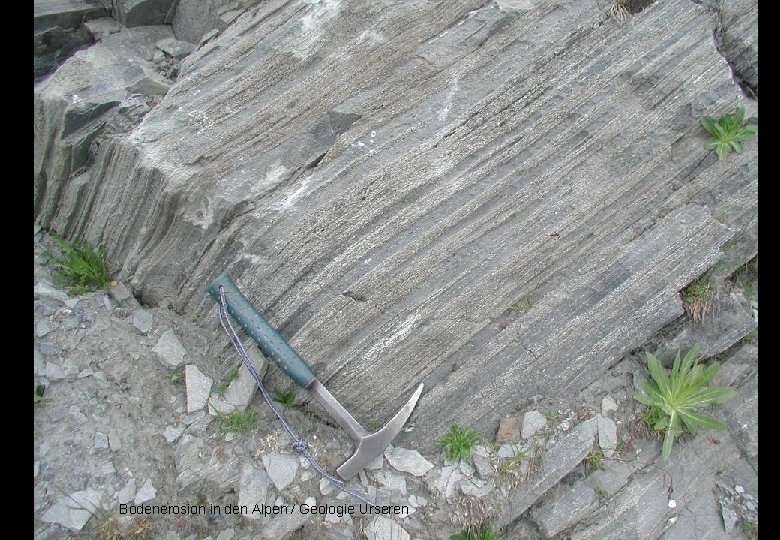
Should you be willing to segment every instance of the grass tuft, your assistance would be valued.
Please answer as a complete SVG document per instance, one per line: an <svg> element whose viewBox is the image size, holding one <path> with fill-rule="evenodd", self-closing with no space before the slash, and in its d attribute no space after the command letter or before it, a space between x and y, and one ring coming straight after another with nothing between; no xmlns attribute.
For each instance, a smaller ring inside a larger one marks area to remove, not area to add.
<svg viewBox="0 0 780 540"><path fill-rule="evenodd" d="M500 540L504 537L497 532L494 532L491 527L483 527L477 530L469 529L463 531L450 537L450 540Z"/></svg>
<svg viewBox="0 0 780 540"><path fill-rule="evenodd" d="M476 447L480 437L480 434L472 428L464 428L456 424L452 424L449 433L437 443L444 447L445 454L446 458L455 461L471 461L471 454Z"/></svg>
<svg viewBox="0 0 780 540"><path fill-rule="evenodd" d="M256 416L255 411L235 411L228 414L221 413L217 410L217 415L222 422L221 427L221 431L226 433L231 432L240 432L248 430L255 426L256 422Z"/></svg>
<svg viewBox="0 0 780 540"><path fill-rule="evenodd" d="M101 289L107 288L111 282L111 276L105 260L105 251L102 245L95 250L85 241L79 244L72 244L64 240L56 233L52 231L50 235L60 252L61 258L49 253L49 258L56 270L53 277L55 285L65 289L72 296Z"/></svg>

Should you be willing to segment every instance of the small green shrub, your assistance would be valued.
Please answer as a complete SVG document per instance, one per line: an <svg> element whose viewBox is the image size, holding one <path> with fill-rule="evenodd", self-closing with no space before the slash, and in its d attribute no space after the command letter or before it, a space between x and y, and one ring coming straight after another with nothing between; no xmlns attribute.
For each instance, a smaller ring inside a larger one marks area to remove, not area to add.
<svg viewBox="0 0 780 540"><path fill-rule="evenodd" d="M491 527L482 527L481 529L477 530L468 529L450 537L450 540L500 540L504 537L498 533L493 531Z"/></svg>
<svg viewBox="0 0 780 540"><path fill-rule="evenodd" d="M724 155L732 151L739 154L743 151L741 142L757 136L757 126L752 125L742 126L745 114L745 108L740 106L734 114L723 113L716 122L714 118L704 115L701 119L702 126L713 136L713 140L705 145L706 149L714 150L720 160Z"/></svg>
<svg viewBox="0 0 780 540"><path fill-rule="evenodd" d="M529 297L524 297L515 302L510 308L519 315L523 315L524 314L531 309L532 305L531 301Z"/></svg>
<svg viewBox="0 0 780 540"><path fill-rule="evenodd" d="M607 490L600 486L596 486L594 489L595 493L601 498L606 498L610 495L609 494Z"/></svg>
<svg viewBox="0 0 780 540"><path fill-rule="evenodd" d="M713 361L707 368L698 361L698 346L694 346L681 360L678 351L670 374L652 354L647 353L648 370L652 379L641 384L644 393L633 396L636 400L646 405L651 409L643 416L650 429L665 433L662 448L662 459L668 459L675 437L687 431L693 433L700 427L720 430L725 429L725 425L716 419L702 415L696 410L722 403L735 396L735 390L729 387L707 387L719 370L719 364Z"/></svg>
<svg viewBox="0 0 780 540"><path fill-rule="evenodd" d="M599 448L597 449L591 450L587 457L587 466L590 471L605 470L604 460L605 458L603 451Z"/></svg>
<svg viewBox="0 0 780 540"><path fill-rule="evenodd" d="M255 426L256 422L256 416L254 411L235 411L228 414L220 413L216 413L222 422L221 431L226 432L240 432L248 430Z"/></svg>
<svg viewBox="0 0 780 540"><path fill-rule="evenodd" d="M681 297L685 305L686 310L694 321L701 321L711 308L715 299L714 287L710 273L707 272L693 281L681 291Z"/></svg>
<svg viewBox="0 0 780 540"><path fill-rule="evenodd" d="M70 244L53 231L49 234L61 253L62 258L49 254L50 260L56 269L53 279L56 286L64 288L70 295L76 295L108 287L111 281L111 276L106 264L104 247L100 246L95 250L85 241L80 244Z"/></svg>
<svg viewBox="0 0 780 540"><path fill-rule="evenodd" d="M295 396L294 392L290 391L284 391L277 388L272 389L272 395L274 400L289 408L294 407Z"/></svg>
<svg viewBox="0 0 780 540"><path fill-rule="evenodd" d="M463 428L456 424L452 424L449 432L438 444L444 447L445 454L446 458L455 461L471 461L471 454L477 445L480 437L479 433L471 428Z"/></svg>

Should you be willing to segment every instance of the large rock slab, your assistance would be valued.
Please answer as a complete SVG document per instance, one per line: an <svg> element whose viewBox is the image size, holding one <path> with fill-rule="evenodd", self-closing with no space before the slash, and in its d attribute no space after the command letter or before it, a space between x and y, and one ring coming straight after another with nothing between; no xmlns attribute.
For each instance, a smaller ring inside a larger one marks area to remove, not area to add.
<svg viewBox="0 0 780 540"><path fill-rule="evenodd" d="M112 0L114 8L114 16L124 25L128 27L170 24L173 19L176 2L175 0Z"/></svg>
<svg viewBox="0 0 780 540"><path fill-rule="evenodd" d="M74 236L106 244L109 257L145 303L205 314L214 307L203 286L225 269L229 270L243 291L309 362L347 409L367 424L382 425L422 379L427 386L412 418L416 429L401 435L400 445L431 450L452 423L475 426L485 434L494 434L502 413L533 395L568 399L683 311L677 292L718 260L721 247L733 237L755 238L757 178L756 143L720 162L709 150L698 118L747 104L749 116L757 116L757 106L744 98L714 40L717 17L708 7L685 0L656 1L624 25L605 20L596 2L541 3L533 10L505 10L478 1L405 3L345 1L339 2L264 2L184 60L176 86L130 135L103 143L89 177L90 204L79 211L51 200L37 211L42 226L56 219ZM533 306L521 315L509 307L527 296Z"/></svg>
<svg viewBox="0 0 780 540"><path fill-rule="evenodd" d="M34 0L34 28L36 32L43 31L50 28L57 27L64 29L75 29L86 20L109 16L109 14L101 0Z"/></svg>
<svg viewBox="0 0 780 540"><path fill-rule="evenodd" d="M73 211L80 212L94 195L93 178L83 175L73 176L91 160L90 146L102 131L109 117L124 100L134 94L161 95L167 92L170 83L155 71L147 60L156 42L173 36L169 27L146 27L124 30L104 38L94 46L76 53L53 74L35 86L34 99L34 175L35 207L40 219L54 226L59 231L65 231L64 222L60 220L48 221L57 207L67 206Z"/></svg>

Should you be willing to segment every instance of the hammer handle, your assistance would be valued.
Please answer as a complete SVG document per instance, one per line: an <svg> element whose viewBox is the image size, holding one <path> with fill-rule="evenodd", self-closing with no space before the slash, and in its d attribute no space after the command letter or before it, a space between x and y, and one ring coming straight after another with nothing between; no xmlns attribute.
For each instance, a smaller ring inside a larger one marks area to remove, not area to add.
<svg viewBox="0 0 780 540"><path fill-rule="evenodd" d="M224 291L224 296L228 312L255 341L264 355L272 360L298 385L303 388L307 388L315 377L310 367L274 328L270 324L263 315L259 313L241 292L227 273L223 273L207 287L207 291L216 302L220 304L220 286Z"/></svg>

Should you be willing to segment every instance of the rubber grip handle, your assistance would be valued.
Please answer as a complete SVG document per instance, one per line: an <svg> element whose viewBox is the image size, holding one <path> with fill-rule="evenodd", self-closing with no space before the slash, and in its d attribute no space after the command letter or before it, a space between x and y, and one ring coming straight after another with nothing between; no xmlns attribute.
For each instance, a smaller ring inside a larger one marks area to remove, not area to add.
<svg viewBox="0 0 780 540"><path fill-rule="evenodd" d="M220 286L224 291L225 300L228 312L255 341L264 355L272 360L298 385L305 388L316 378L310 367L286 341L254 307L241 292L227 273L223 273L207 287L207 292L220 304Z"/></svg>

